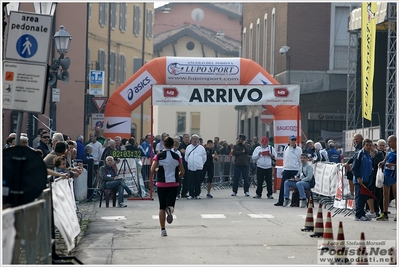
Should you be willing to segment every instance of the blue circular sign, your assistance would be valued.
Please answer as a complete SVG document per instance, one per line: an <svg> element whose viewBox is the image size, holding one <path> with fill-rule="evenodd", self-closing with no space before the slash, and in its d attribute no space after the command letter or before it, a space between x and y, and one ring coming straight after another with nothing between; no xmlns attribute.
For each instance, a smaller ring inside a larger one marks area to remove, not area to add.
<svg viewBox="0 0 399 267"><path fill-rule="evenodd" d="M18 40L16 44L16 49L19 55L24 58L30 58L35 55L38 49L38 45L37 41L32 35L26 34L24 35L22 35Z"/></svg>
<svg viewBox="0 0 399 267"><path fill-rule="evenodd" d="M104 121L98 121L95 123L95 127L99 127L101 130L103 127Z"/></svg>

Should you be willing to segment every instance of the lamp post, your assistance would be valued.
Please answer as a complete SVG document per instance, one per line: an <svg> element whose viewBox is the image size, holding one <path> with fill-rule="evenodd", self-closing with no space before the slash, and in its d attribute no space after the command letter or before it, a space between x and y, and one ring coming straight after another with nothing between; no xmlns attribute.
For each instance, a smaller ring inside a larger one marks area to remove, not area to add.
<svg viewBox="0 0 399 267"><path fill-rule="evenodd" d="M290 84L290 55L289 57L288 53L290 49L290 47L288 46L282 46L279 51L280 54L283 55L285 54L288 60L287 73L287 84Z"/></svg>
<svg viewBox="0 0 399 267"><path fill-rule="evenodd" d="M54 92L56 88L57 84L57 80L61 80L65 84L69 82L69 76L68 69L70 65L70 58L65 58L65 54L69 51L70 42L72 39L71 35L66 31L64 25L60 25L60 30L55 33L53 37L57 52L60 54L59 58L53 58L48 80L48 84L51 88L50 95L50 120L52 123L51 127L50 127L52 131L56 131L56 116L57 108L54 100Z"/></svg>

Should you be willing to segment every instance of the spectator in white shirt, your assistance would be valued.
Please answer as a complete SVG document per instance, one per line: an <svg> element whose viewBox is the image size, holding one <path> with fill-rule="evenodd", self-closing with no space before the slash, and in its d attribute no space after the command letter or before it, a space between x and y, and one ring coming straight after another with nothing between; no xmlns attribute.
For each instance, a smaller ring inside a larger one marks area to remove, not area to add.
<svg viewBox="0 0 399 267"><path fill-rule="evenodd" d="M279 196L278 202L273 205L278 206L283 206L284 196L284 185L285 181L291 178L294 178L302 164L300 160L300 157L302 153L302 149L295 143L297 139L295 135L291 135L289 138L289 145L284 149L283 164L282 177L280 185Z"/></svg>
<svg viewBox="0 0 399 267"><path fill-rule="evenodd" d="M273 172L272 159L277 157L276 151L272 147L268 145L269 141L267 137L263 136L261 141L261 145L255 148L252 154L252 160L256 161L257 169L256 167L257 185L256 194L253 198L261 198L263 189L263 183L266 179L267 191L267 199L273 199L272 194L273 194L272 185L272 176Z"/></svg>
<svg viewBox="0 0 399 267"><path fill-rule="evenodd" d="M185 160L188 166L188 173L187 177L188 179L189 195L186 199L191 199L195 198L197 199L201 199L200 195L201 191L202 176L202 172L203 166L206 160L206 152L204 147L199 144L199 135L193 134L191 138L191 144L186 147L185 154Z"/></svg>

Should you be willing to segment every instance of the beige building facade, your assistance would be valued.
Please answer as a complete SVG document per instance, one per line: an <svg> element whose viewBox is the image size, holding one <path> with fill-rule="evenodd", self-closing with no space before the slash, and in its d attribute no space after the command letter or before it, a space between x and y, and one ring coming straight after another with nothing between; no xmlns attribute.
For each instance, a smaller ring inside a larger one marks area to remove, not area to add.
<svg viewBox="0 0 399 267"><path fill-rule="evenodd" d="M156 34L154 40L154 57L172 56L181 57L210 57L214 58L239 57L239 50L240 44L239 40L235 39L240 31L239 20L240 16L225 9L230 5L219 5L196 3L178 3L170 5L172 11L167 14L162 13L160 8L155 10L155 17L156 21L155 28ZM172 136L181 135L185 133L196 134L203 138L204 142L217 136L221 140L225 139L228 143L234 143L238 134L237 129L238 114L234 106L153 106L154 134L159 134L165 132ZM223 35L218 34L219 30L225 31Z"/></svg>
<svg viewBox="0 0 399 267"><path fill-rule="evenodd" d="M154 8L153 3L138 3L128 2L124 3L89 3L88 34L88 65L89 70L101 70L105 71L104 95L87 96L87 104L93 106L93 98L109 97L114 92L144 64L153 58L153 15ZM149 98L138 108L133 111L131 115L131 134L139 140L150 131L151 102ZM87 114L88 120L86 126L86 130L88 133L93 130L94 124L90 121L92 116L96 116L96 110L91 108L92 114L88 109ZM101 109L101 114L105 111Z"/></svg>

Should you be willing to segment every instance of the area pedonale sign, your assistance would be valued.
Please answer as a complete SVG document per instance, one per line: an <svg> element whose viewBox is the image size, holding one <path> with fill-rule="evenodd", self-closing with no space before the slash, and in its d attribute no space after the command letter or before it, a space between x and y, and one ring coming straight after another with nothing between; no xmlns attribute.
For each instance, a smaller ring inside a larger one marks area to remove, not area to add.
<svg viewBox="0 0 399 267"><path fill-rule="evenodd" d="M283 105L299 105L300 88L299 85L212 85L208 86L200 85L152 85L152 93L153 105L213 105L217 106L222 105L270 105L274 106Z"/></svg>

